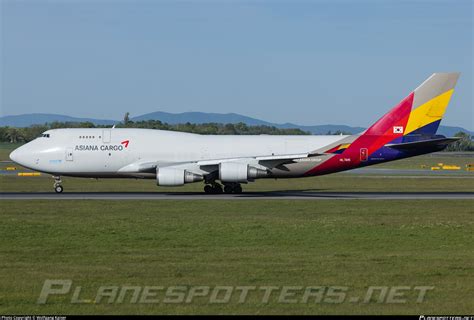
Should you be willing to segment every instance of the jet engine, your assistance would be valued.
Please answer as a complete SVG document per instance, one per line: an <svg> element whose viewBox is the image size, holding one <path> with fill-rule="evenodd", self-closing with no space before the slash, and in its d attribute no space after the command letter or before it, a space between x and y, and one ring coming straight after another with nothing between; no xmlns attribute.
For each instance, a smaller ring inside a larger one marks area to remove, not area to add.
<svg viewBox="0 0 474 320"><path fill-rule="evenodd" d="M190 183L204 180L203 179L203 176L198 174L193 173L186 170L174 168L163 168L157 168L157 185L162 186L181 186L186 183Z"/></svg>
<svg viewBox="0 0 474 320"><path fill-rule="evenodd" d="M244 182L251 181L255 179L267 176L267 171L256 168L244 163L228 162L224 162L219 164L219 179L223 182Z"/></svg>

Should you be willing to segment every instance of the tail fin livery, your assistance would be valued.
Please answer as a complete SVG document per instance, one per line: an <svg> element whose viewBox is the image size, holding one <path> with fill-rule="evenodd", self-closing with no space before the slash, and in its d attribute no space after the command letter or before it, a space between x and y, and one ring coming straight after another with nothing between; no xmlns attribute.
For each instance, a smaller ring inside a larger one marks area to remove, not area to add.
<svg viewBox="0 0 474 320"><path fill-rule="evenodd" d="M326 150L316 150L315 152L322 152L328 154L330 158L308 171L306 175L323 174L350 169L362 165L366 165L394 160L399 158L441 150L456 139L436 135L437 130L451 98L454 88L459 77L459 73L434 73L397 105L361 134L347 137L342 141L331 146Z"/></svg>
<svg viewBox="0 0 474 320"><path fill-rule="evenodd" d="M405 130L405 134L418 134L435 135L439 125L449 103L460 74L458 73L435 73L419 86L414 92L414 97L412 109Z"/></svg>
<svg viewBox="0 0 474 320"><path fill-rule="evenodd" d="M395 107L386 114L367 130L364 134L371 135L380 135L398 137L410 134L435 135L452 95L454 88L459 77L459 73L434 73Z"/></svg>

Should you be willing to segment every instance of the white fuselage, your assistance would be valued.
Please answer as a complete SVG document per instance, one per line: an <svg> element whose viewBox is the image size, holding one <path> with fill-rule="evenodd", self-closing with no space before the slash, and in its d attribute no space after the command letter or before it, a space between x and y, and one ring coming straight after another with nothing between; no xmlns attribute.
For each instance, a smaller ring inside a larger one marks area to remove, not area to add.
<svg viewBox="0 0 474 320"><path fill-rule="evenodd" d="M264 156L307 153L335 143L347 137L339 135L321 136L222 135L205 135L168 131L148 129L115 128L111 129L87 128L55 129L46 132L40 137L15 150L10 157L16 162L31 169L58 175L97 177L120 177L127 176L125 169L138 163L145 163L156 162L160 164L188 165L196 161ZM134 174L128 176L139 177L140 175ZM283 173L288 177L291 173Z"/></svg>

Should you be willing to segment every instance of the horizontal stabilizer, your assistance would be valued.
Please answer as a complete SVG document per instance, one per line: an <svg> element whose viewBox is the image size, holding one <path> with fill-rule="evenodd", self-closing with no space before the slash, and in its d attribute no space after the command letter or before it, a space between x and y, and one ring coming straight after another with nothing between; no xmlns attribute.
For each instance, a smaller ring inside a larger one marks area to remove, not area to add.
<svg viewBox="0 0 474 320"><path fill-rule="evenodd" d="M405 151L423 149L425 148L442 149L449 144L456 141L460 139L459 137L453 137L449 138L438 138L434 139L402 143L391 144L387 144L384 146L399 150L407 150Z"/></svg>

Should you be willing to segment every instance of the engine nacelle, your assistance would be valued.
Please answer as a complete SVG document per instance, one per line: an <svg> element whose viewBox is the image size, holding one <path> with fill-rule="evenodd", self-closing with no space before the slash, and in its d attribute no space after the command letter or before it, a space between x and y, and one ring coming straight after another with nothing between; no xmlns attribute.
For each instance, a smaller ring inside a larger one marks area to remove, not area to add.
<svg viewBox="0 0 474 320"><path fill-rule="evenodd" d="M195 174L182 169L172 168L168 168L157 168L157 185L162 186L181 186L186 183L190 183L204 180L202 175Z"/></svg>
<svg viewBox="0 0 474 320"><path fill-rule="evenodd" d="M245 182L254 180L254 179L263 177L267 175L267 171L256 168L244 163L228 162L224 162L219 164L219 179L223 182Z"/></svg>

